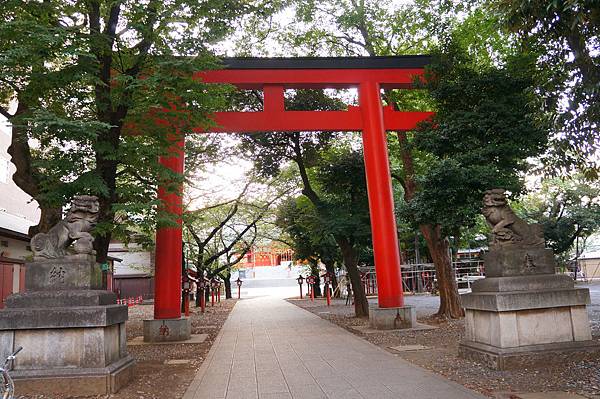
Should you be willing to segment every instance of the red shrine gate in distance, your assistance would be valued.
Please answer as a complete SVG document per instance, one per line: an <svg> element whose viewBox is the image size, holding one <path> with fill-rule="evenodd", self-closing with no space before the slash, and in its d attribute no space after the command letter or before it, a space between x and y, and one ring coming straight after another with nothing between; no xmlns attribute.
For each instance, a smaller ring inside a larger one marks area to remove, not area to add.
<svg viewBox="0 0 600 399"><path fill-rule="evenodd" d="M386 131L410 130L415 128L417 123L431 116L430 112L397 112L390 106L382 107L381 89L411 89L415 78L423 75L424 67L429 61L429 56L400 56L394 57L274 58L236 58L224 59L225 69L199 72L193 76L207 83L223 83L233 85L240 89L262 90L264 94L263 112L216 112L213 117L216 126L207 131L230 133L310 131L362 131L364 155L378 291L379 308L399 308L404 306L399 252L386 138ZM176 319L181 317L180 297L181 293L182 231L178 228L159 228L156 239L155 286L155 320ZM349 106L347 111L286 111L284 104L284 89L327 89L358 88L360 106ZM161 163L178 173L184 173L183 138L172 149L175 156L161 158ZM182 197L159 188L159 197L164 201L168 211L181 215ZM198 127L194 132L203 133L208 130Z"/></svg>

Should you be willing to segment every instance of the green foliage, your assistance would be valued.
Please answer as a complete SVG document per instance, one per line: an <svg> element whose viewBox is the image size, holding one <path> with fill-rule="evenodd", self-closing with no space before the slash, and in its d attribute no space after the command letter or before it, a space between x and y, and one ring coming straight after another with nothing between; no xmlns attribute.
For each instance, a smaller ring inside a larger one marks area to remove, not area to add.
<svg viewBox="0 0 600 399"><path fill-rule="evenodd" d="M241 151L250 153L258 172L264 176L273 177L280 173L282 166L289 162L301 161L305 168L309 168L318 163L322 152L331 146L336 135L329 132L317 132L313 133L301 132L292 132L288 133L276 132L274 133L266 133L243 135L242 140ZM287 110L299 111L308 110L319 110L323 111L344 109L345 105L338 99L329 96L321 90L295 90L286 97L285 101Z"/></svg>
<svg viewBox="0 0 600 399"><path fill-rule="evenodd" d="M600 141L598 127L600 120L600 3L596 1L580 0L527 1L521 0L495 1L490 8L490 12L496 13L506 28L518 36L520 45L524 50L536 55L539 72L534 75L538 93L545 99L545 107L553 113L554 128L556 132L548 161L549 170L552 174L569 173L574 169L579 169L586 173L587 178L594 179L598 178Z"/></svg>
<svg viewBox="0 0 600 399"><path fill-rule="evenodd" d="M555 254L563 257L572 256L576 240L581 240L580 253L575 253L575 257L579 256L584 247L585 240L600 229L600 184L596 182L590 183L580 176L564 180L556 178L544 180L539 191L530 194L524 197L517 203L516 212L527 220L541 224L544 230L547 245L553 249Z"/></svg>
<svg viewBox="0 0 600 399"><path fill-rule="evenodd" d="M345 148L336 147L322 153L322 161L310 170L310 181L320 200L318 208L306 196L292 197L278 208L277 224L292 238L296 255L299 259L320 259L324 261L340 259L339 249L336 244L335 237L345 237L357 251L360 259L365 262L372 263L371 235L368 203L362 153Z"/></svg>
<svg viewBox="0 0 600 399"><path fill-rule="evenodd" d="M145 222L174 223L165 215L157 215L157 202L153 200L158 182L167 182L170 192L184 179L160 166L157 156L165 155L175 128L182 134L191 133L192 128L210 124L206 114L223 107L227 88L204 84L193 76L198 71L219 67L208 47L231 32L236 20L249 13L258 12L265 16L279 6L270 2L235 0L212 0L200 1L179 0L138 2L131 0L116 1L94 0L85 2L52 0L43 2L8 0L0 4L0 111L13 126L13 141L10 152L17 169L14 181L39 202L42 208L62 206L75 192L99 195L101 204L100 221L96 233L102 237L125 232L114 228ZM187 142L188 165L196 166L216 149L212 138L203 136Z"/></svg>
<svg viewBox="0 0 600 399"><path fill-rule="evenodd" d="M414 148L427 155L427 169L417 178L419 189L413 200L408 205L408 214L418 223L441 224L449 234L460 228L473 225L481 207L481 199L485 190L500 187L517 194L523 190L522 174L527 168L526 158L538 155L544 150L548 134L547 130L541 129L531 114L529 88L532 83L527 77L529 70L523 59L516 59L504 67L482 67L476 64L458 48L450 46L444 53L437 54L429 68L426 86L436 105L436 114L430 121L421 124L415 133Z"/></svg>
<svg viewBox="0 0 600 399"><path fill-rule="evenodd" d="M330 260L334 261L339 259L339 251L333 238L330 233L322 225L321 220L314 207L306 197L302 196L298 197L290 197L277 207L276 225L281 228L285 235L290 238L295 258L299 260L307 260L313 264L320 259L325 261Z"/></svg>
<svg viewBox="0 0 600 399"><path fill-rule="evenodd" d="M335 236L344 236L364 254L371 245L371 233L365 171L362 151L353 150L346 147L336 147L325 153L322 162L313 171L315 187L323 202L322 214L327 215L321 222L324 230Z"/></svg>

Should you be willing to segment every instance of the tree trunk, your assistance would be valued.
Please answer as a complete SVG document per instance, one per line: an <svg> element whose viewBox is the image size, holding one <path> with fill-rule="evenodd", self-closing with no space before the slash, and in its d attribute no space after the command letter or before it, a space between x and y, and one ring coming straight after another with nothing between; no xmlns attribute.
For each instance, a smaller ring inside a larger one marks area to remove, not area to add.
<svg viewBox="0 0 600 399"><path fill-rule="evenodd" d="M345 238L335 238L341 250L344 264L351 282L354 297L355 315L357 317L369 317L369 305L360 276L360 273L358 269L358 257L354 248Z"/></svg>
<svg viewBox="0 0 600 399"><path fill-rule="evenodd" d="M449 246L448 241L441 233L441 226L428 224L419 225L420 230L424 237L431 257L435 266L440 299L440 306L437 313L438 316L453 318L459 318L464 316L464 312L461 305L454 271L452 267L451 260L448 251ZM413 199L417 191L414 168L413 157L408 144L408 140L405 132L396 132L400 146L400 153L404 170L404 182L403 187L405 192L404 196L407 204Z"/></svg>
<svg viewBox="0 0 600 399"><path fill-rule="evenodd" d="M43 232L48 232L48 230L59 222L62 218L62 207L46 207L38 202L41 212L40 219L37 225L29 227L28 234L31 238L38 233Z"/></svg>
<svg viewBox="0 0 600 399"><path fill-rule="evenodd" d="M230 277L231 277L230 273L227 273L223 278L225 289L225 295L226 299L230 299L232 298L231 283Z"/></svg>
<svg viewBox="0 0 600 399"><path fill-rule="evenodd" d="M449 244L447 238L442 236L440 225L421 225L420 229L428 245L429 251L435 265L437 281L440 299L440 306L436 315L441 317L452 318L459 318L464 317L464 311L461 305L454 269L452 267L451 260L449 254Z"/></svg>
<svg viewBox="0 0 600 399"><path fill-rule="evenodd" d="M310 261L309 260L310 264L311 275L315 277L315 283L313 287L313 293L314 297L319 297L322 295L320 283L320 279L319 268L317 267L316 260L314 263Z"/></svg>

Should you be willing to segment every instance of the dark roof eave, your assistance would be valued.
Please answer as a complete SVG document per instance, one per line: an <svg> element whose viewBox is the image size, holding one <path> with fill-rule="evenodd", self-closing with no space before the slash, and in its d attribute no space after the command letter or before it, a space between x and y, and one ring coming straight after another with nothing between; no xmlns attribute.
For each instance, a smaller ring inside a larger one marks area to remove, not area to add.
<svg viewBox="0 0 600 399"><path fill-rule="evenodd" d="M12 230L0 227L0 236L15 239L21 241L29 242L30 241L30 237L26 234L22 233Z"/></svg>
<svg viewBox="0 0 600 399"><path fill-rule="evenodd" d="M431 62L431 56L427 55L408 55L404 56L353 57L281 57L273 58L251 57L238 57L222 58L223 65L227 69L418 69L423 68Z"/></svg>

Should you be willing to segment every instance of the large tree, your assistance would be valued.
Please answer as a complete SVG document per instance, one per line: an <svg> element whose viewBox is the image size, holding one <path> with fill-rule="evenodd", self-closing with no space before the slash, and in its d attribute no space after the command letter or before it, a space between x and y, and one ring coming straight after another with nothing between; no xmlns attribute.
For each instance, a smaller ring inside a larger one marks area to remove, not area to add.
<svg viewBox="0 0 600 399"><path fill-rule="evenodd" d="M410 4L401 3L390 5L370 0L333 0L320 2L296 2L296 18L303 23L289 30L281 39L301 45L303 50L311 55L363 55L372 56L429 53L450 41L457 43L479 66L488 68L505 62L504 56L512 51L511 41L499 34L494 19L483 13L477 2L461 3L420 0ZM411 218L415 221L427 244L429 252L435 264L440 288L440 306L438 314L447 317L459 317L463 315L449 255L447 235L459 225L458 220L454 220L451 227L446 220L456 212L456 218L467 224L476 208L473 201L465 205L457 193L452 193L461 177L446 173L443 166L454 166L453 171L460 172L459 160L448 160L442 148L437 154L423 142L420 149L415 146L413 133L395 131L391 156L397 160L395 177L403 189L404 199L410 210ZM433 94L433 98L417 93L385 91L384 101L402 110L418 109L439 111L436 124L454 125L445 132L441 129L438 133L452 133L456 143L463 143L467 149L473 146L458 132L467 125L460 126L458 119L444 121L441 116L452 116L444 100L442 91ZM471 74L462 76L473 80L454 87L458 99L460 90L467 90L464 95L472 100L471 107L460 108L462 112L484 119L488 117L487 126L493 127L492 135L497 135L502 124L492 125L494 115L480 105L494 100L486 98L485 76L475 69ZM482 186L466 186L470 200L480 195ZM525 95L523 85L518 84L511 94ZM427 89L435 90L436 79L430 79ZM474 98L469 90L477 90L482 99ZM421 131L433 131L436 123ZM527 155L535 153L537 149L528 148ZM522 108L518 114L522 117L528 108ZM452 209L447 215L442 209ZM528 105L518 99L520 106ZM493 90L494 95L502 94L497 90ZM505 170L518 171L507 166ZM489 146L495 145L490 137ZM477 160L477 165L482 165L482 160ZM491 182L487 178L480 183ZM453 146L448 151L455 151Z"/></svg>
<svg viewBox="0 0 600 399"><path fill-rule="evenodd" d="M333 272L336 259L341 256L354 292L364 295L364 291L354 291L362 285L358 266L360 262L372 262L372 248L368 202L362 152L341 146L335 147L324 153L322 161L309 171L310 183L319 200L315 202L307 197L294 198L280 210L279 223L292 238L300 255L309 259L321 260L325 265L328 272ZM368 314L368 302L363 301L359 295L355 300L355 312L357 316Z"/></svg>
<svg viewBox="0 0 600 399"><path fill-rule="evenodd" d="M545 98L544 106L553 113L552 122L557 133L553 139L549 160L549 170L553 172L571 173L574 169L581 169L588 178L597 179L600 167L598 156L600 145L600 137L598 130L600 119L600 30L600 2L584 0L558 0L554 1L532 0L493 1L489 9L500 18L507 31L515 34L521 47L535 56L539 71L535 74L537 92Z"/></svg>
<svg viewBox="0 0 600 399"><path fill-rule="evenodd" d="M244 136L242 148L250 153L258 169L265 175L277 175L283 167L291 162L296 165L300 177L302 188L302 194L311 202L320 218L325 222L335 217L335 212L328 208L326 199L323 198L315 184L315 179L310 177L310 169L319 165L323 160L324 153L333 146L333 139L340 140L340 136L327 132L294 132L288 133L277 132L249 135ZM297 90L286 99L286 109L293 110L338 110L345 107L344 103L339 99L331 97L321 90ZM346 267L350 276L358 275L357 267L358 253L352 235L347 235L348 231L331 232L340 249ZM353 288L355 296L355 310L358 317L368 316L368 303L359 277L353 284Z"/></svg>
<svg viewBox="0 0 600 399"><path fill-rule="evenodd" d="M523 189L522 173L529 167L526 159L544 152L549 132L539 127L529 89L532 85L528 58L517 57L502 68L490 66L481 67L468 57L463 49L450 43L443 53L437 54L428 70L426 88L434 101L436 113L434 117L417 128L412 143L413 149L427 155L427 168L417 175L405 179L405 197L409 208L408 216L417 222L426 241L435 265L441 297L451 297L456 288L453 270L450 261L448 236L460 237L461 229L474 225L480 212L484 190L500 187L518 195ZM449 314L455 314L457 304L442 299L440 313L446 313L444 306L451 307ZM405 162L405 178L410 173Z"/></svg>
<svg viewBox="0 0 600 399"><path fill-rule="evenodd" d="M218 200L200 208L188 209L184 214L184 241L186 245L188 261L194 265L199 276L206 276L207 278L220 277L225 281L227 298L231 297L230 275L233 268L259 243L264 240L261 234L262 226L269 219L273 218L273 209L283 197L289 194L293 189L288 182L281 179L274 179L267 181L257 178L252 172L245 177L246 182L238 195L234 198L226 200ZM187 207L193 207L194 200Z"/></svg>
<svg viewBox="0 0 600 399"><path fill-rule="evenodd" d="M121 212L121 222L137 214L136 222L155 215L157 208L154 192L157 181L173 181L172 190L183 178L159 167L157 155L165 154L172 132L188 133L192 127L207 124L206 114L222 103L221 88L209 88L192 78L192 73L215 65L208 47L227 33L237 18L256 9L267 14L275 2L220 0L191 1L179 0L138 2L133 0L29 1L8 0L0 3L0 111L13 126L12 142L9 151L16 169L13 181L40 204L42 217L37 230L46 230L61 216L61 206L75 193L96 194L101 201L96 243L99 262L105 261L108 244L115 228L115 215ZM158 118L167 123L156 124Z"/></svg>

